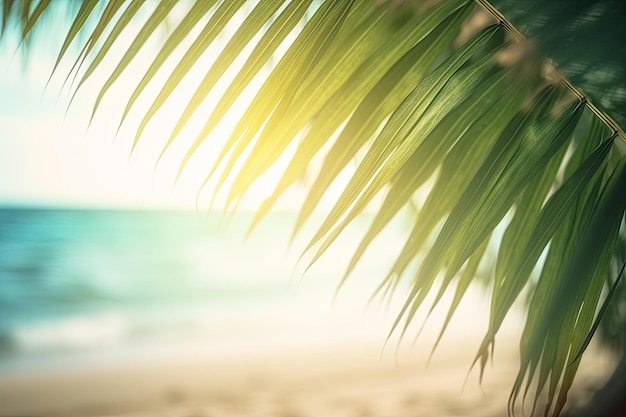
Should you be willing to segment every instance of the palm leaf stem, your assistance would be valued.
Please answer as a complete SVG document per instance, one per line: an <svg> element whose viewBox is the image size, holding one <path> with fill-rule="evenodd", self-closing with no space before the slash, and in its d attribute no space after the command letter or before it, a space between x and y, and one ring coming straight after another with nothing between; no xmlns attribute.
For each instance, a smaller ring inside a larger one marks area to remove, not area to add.
<svg viewBox="0 0 626 417"><path fill-rule="evenodd" d="M622 128L607 114L598 108L593 104L588 96L572 84L563 73L559 71L551 61L542 57L541 61L578 99L585 103L589 110L595 114L599 119L626 143L626 134ZM486 0L476 0L474 1L513 36L522 41L527 41L527 39L505 16Z"/></svg>

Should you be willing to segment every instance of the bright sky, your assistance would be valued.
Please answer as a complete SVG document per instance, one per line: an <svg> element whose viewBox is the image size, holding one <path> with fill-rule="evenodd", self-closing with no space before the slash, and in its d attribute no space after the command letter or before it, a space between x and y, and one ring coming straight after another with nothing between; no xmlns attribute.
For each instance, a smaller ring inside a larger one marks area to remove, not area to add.
<svg viewBox="0 0 626 417"><path fill-rule="evenodd" d="M197 68L186 77L172 100L162 109L148 126L134 154L129 158L131 142L140 119L138 112L132 113L116 137L115 133L121 113L134 86L142 75L166 33L162 32L155 34L112 90L106 95L92 125L88 126L92 106L99 89L130 41L141 26L141 19L121 35L109 54L109 58L83 86L66 115L69 97L67 85L63 90L63 82L84 40L75 43L46 88L64 33L56 28L68 25L42 26L29 50L19 49L15 31L10 30L0 44L0 205L12 204L22 205L155 207L169 206L194 208L199 187L215 154L220 148L219 143L233 127L242 106L235 105L234 113L227 117L192 160L175 187L174 180L179 162L185 150L185 142L190 143L203 124L202 113L208 114L217 96L209 97L155 170L154 164L184 103L204 74ZM274 170L264 181L260 181L241 204L242 208L256 207L269 193L279 171ZM291 195L284 198L279 208L296 208L302 190L294 189ZM138 108L146 110L158 91L148 88L138 101ZM217 46L208 50L201 58L204 69L217 55ZM184 52L179 47L165 64L171 69ZM200 207L207 207L212 191L210 185L200 199ZM180 18L184 11L184 3L173 10L173 19ZM184 44L188 45L193 32ZM195 31L203 27L201 21ZM159 75L164 80L163 70ZM238 19L234 19L233 30Z"/></svg>

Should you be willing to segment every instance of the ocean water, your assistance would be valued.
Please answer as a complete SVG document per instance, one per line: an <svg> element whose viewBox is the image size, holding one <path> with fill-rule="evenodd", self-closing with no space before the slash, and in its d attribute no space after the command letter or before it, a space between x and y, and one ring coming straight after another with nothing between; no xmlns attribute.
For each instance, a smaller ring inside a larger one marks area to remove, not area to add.
<svg viewBox="0 0 626 417"><path fill-rule="evenodd" d="M322 259L302 277L302 265L297 269L299 255L317 222L315 218L290 248L288 244L296 216L289 213L273 213L246 239L246 231L252 217L250 213L228 215L165 211L2 209L0 213L0 371L74 365L79 362L127 357L130 351L199 340L208 340L214 345L240 337L257 338L305 327L306 318L332 311L333 294L351 255L371 218L365 216L357 220ZM406 224L401 220L391 224L350 279L350 286L340 295L348 309L354 308L347 298L362 306L385 273L402 243Z"/></svg>

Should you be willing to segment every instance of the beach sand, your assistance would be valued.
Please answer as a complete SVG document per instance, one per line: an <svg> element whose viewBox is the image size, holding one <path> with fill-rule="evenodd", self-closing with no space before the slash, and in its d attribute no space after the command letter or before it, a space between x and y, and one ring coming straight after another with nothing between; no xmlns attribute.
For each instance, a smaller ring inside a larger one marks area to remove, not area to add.
<svg viewBox="0 0 626 417"><path fill-rule="evenodd" d="M283 417L332 416L506 416L506 402L516 364L507 357L506 364L489 369L481 387L472 376L463 390L464 375L468 364L446 351L446 357L435 361L426 369L421 364L381 364L376 351L363 346L343 349L256 354L241 356L205 358L176 358L166 361L91 368L7 376L0 379L0 400L3 416L178 416L182 417L239 416L278 416ZM597 361L581 370L577 385L570 394L571 404L582 404L597 386L601 385L604 378Z"/></svg>
<svg viewBox="0 0 626 417"><path fill-rule="evenodd" d="M206 340L171 343L168 348L146 350L115 360L85 362L68 367L62 364L35 369L6 371L0 377L0 416L129 417L149 416L180 417L268 416L277 417L369 417L470 416L493 417L506 415L507 399L518 368L517 349L519 325L504 326L498 337L493 366L488 364L482 384L478 384L478 372L475 368L464 383L482 334L457 323L446 336L429 363L428 358L436 332L426 332L414 347L409 340L399 345L394 339L383 349L385 327L376 312L361 315L334 315L302 322L298 325L273 326L265 337L263 328L245 332L245 337L229 339L228 344L214 337ZM613 364L609 355L592 346L583 363L569 398L569 406L582 405L610 375Z"/></svg>
<svg viewBox="0 0 626 417"><path fill-rule="evenodd" d="M418 314L401 343L396 333L384 344L399 305L365 307L359 302L337 302L329 307L328 297L296 295L281 305L274 304L220 316L202 337L189 338L179 337L133 346L111 347L92 354L66 354L0 371L0 416L117 417L225 417L229 416L290 417L411 417L466 416L497 417L506 415L508 397L518 369L518 346L523 314L516 310L504 322L497 337L493 364L487 364L483 381L479 384L477 367L467 375L488 322L487 297L479 290L466 295L430 361L429 356L447 309L447 301L433 311L415 344L411 342L425 316ZM568 406L583 405L611 374L613 363L609 355L593 344L584 358L574 386L570 392ZM526 402L526 416L532 405Z"/></svg>

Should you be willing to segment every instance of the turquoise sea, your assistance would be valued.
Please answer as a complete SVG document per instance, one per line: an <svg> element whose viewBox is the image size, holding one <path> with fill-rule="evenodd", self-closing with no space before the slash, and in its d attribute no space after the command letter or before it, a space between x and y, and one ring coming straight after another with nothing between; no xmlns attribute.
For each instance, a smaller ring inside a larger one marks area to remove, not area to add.
<svg viewBox="0 0 626 417"><path fill-rule="evenodd" d="M288 244L296 217L290 213L273 213L246 239L246 231L252 216L249 212L230 215L166 211L80 210L7 208L0 210L0 371L74 365L80 362L124 357L145 347L215 338L214 343L220 343L231 328L255 337L255 333L289 328L278 324L292 320L291 329L305 316L301 311L331 311L335 288L359 239L365 231L370 219L366 216L357 220L325 256L302 277L303 266L298 261L301 250L321 218L314 219L290 248ZM403 240L404 221L396 221L385 231L351 278L348 287L340 295L341 300L351 299L361 308L386 271Z"/></svg>

